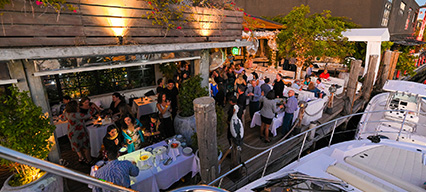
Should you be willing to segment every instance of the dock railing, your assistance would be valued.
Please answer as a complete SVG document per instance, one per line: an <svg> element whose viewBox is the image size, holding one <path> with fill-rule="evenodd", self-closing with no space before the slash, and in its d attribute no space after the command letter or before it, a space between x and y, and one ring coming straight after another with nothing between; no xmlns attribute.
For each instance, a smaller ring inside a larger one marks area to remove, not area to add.
<svg viewBox="0 0 426 192"><path fill-rule="evenodd" d="M326 137L330 136L330 139L328 143L328 148L332 144L333 138L336 133L336 129L338 126L338 122L342 122L347 121L352 117L366 114L368 115L374 113L383 113L389 111L395 111L393 110L377 110L379 111L361 112L352 114L334 119L334 120L321 124L311 129L302 132L290 138L285 140L278 143L250 158L244 162L233 168L229 171L220 176L207 185L214 185L218 183L217 187L221 187L222 182L225 177L243 167L251 163L262 161L261 157L266 154L268 154L260 178L264 177L266 170L270 164L270 158L273 150L279 147L281 148L288 144L290 145L295 140L301 140L300 148L298 148L298 152L297 161L299 161L306 146L306 143L309 139L308 134L315 134L316 131L327 126L332 126L331 134L325 134L321 137L312 139L309 141L317 141ZM378 122L394 122L401 123L401 127L393 132L378 132L377 128L374 132L370 133L377 136L381 133L393 133L397 134L396 141L399 141L400 136L404 127L405 120L408 112L412 112L421 113L418 115L426 115L426 113L422 112L406 110L397 110L400 111L405 111L405 116L402 122L400 121L394 121L386 119L385 121L375 121ZM362 122L364 128L369 122ZM359 128L361 124L358 124L357 130ZM283 155L290 152L286 151ZM362 121L365 118L361 118ZM358 133L354 134L358 136ZM288 150L294 153L294 151ZM236 184L238 188L238 183L236 183Z"/></svg>

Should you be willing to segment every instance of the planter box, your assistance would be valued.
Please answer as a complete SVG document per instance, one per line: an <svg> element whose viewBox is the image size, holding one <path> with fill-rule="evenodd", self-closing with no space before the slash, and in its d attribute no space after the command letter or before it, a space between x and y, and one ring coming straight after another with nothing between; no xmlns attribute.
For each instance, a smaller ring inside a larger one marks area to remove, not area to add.
<svg viewBox="0 0 426 192"><path fill-rule="evenodd" d="M10 176L5 182L0 192L56 192L63 191L63 178L59 176L49 173L44 174L42 177L35 181L25 185L16 187L13 187L8 184L9 180L15 175Z"/></svg>

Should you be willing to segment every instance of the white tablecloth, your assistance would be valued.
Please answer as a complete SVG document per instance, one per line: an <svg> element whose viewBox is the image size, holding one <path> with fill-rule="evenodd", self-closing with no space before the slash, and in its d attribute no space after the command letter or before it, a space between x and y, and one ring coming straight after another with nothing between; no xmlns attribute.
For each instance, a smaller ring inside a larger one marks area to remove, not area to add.
<svg viewBox="0 0 426 192"><path fill-rule="evenodd" d="M64 136L66 136L68 133L68 125L67 121L63 121L59 120L54 123L56 127L55 134L56 132L56 137L58 138Z"/></svg>
<svg viewBox="0 0 426 192"><path fill-rule="evenodd" d="M175 159L171 164L167 165L160 164L160 165L156 167L152 167L146 170L141 170L137 177L131 177L131 188L138 191L159 191L160 188L164 190L170 187L174 183L178 181L187 174L192 171L192 177L199 171L197 163L194 159L194 153L190 156L181 155L175 158ZM139 161L139 153L144 150L142 149L119 157L119 161L124 159L129 160L134 160ZM154 148L160 146L166 145L165 141L160 142L149 146ZM169 152L170 156L172 154Z"/></svg>
<svg viewBox="0 0 426 192"><path fill-rule="evenodd" d="M134 104L132 105L132 109L136 114L137 112L137 116L138 120L142 115L147 115L153 113L158 112L158 108L156 107L157 101L157 96L149 96L151 97L147 97L139 98L134 100Z"/></svg>
<svg viewBox="0 0 426 192"><path fill-rule="evenodd" d="M107 132L107 127L111 124L104 124L98 127L97 127L93 125L87 127L88 132L90 141L91 152L91 156L94 157L98 157L99 153L100 150L103 143L103 139Z"/></svg>
<svg viewBox="0 0 426 192"><path fill-rule="evenodd" d="M283 112L279 113L278 113L276 117L274 117L269 129L273 135L274 136L278 135L276 130L281 127L283 118L285 113ZM261 118L260 111L257 111L254 115L251 122L250 127L252 128L256 126L261 126ZM293 123L294 123L297 118L299 112L299 108L294 112L292 124Z"/></svg>

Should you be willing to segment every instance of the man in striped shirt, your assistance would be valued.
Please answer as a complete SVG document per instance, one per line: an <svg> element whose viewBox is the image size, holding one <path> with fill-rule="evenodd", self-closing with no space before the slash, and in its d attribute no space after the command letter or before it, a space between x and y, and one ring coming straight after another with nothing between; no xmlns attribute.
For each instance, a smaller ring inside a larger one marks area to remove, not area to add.
<svg viewBox="0 0 426 192"><path fill-rule="evenodd" d="M130 188L130 176L136 177L139 173L139 169L129 161L128 160L120 161L117 159L118 155L118 151L114 150L111 150L107 152L108 162L102 167L98 170L97 171L95 177L109 182L129 188ZM105 192L109 190L104 190L96 187L95 190L97 192Z"/></svg>

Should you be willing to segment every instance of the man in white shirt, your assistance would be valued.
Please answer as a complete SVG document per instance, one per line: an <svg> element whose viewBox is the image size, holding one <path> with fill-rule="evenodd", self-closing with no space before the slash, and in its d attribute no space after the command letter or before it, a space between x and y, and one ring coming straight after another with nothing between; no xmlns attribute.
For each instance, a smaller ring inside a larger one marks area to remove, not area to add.
<svg viewBox="0 0 426 192"><path fill-rule="evenodd" d="M321 91L320 95L320 99L321 98L326 95L325 92L326 88L324 84L322 84L321 80L319 77L316 81L316 88L320 90Z"/></svg>

